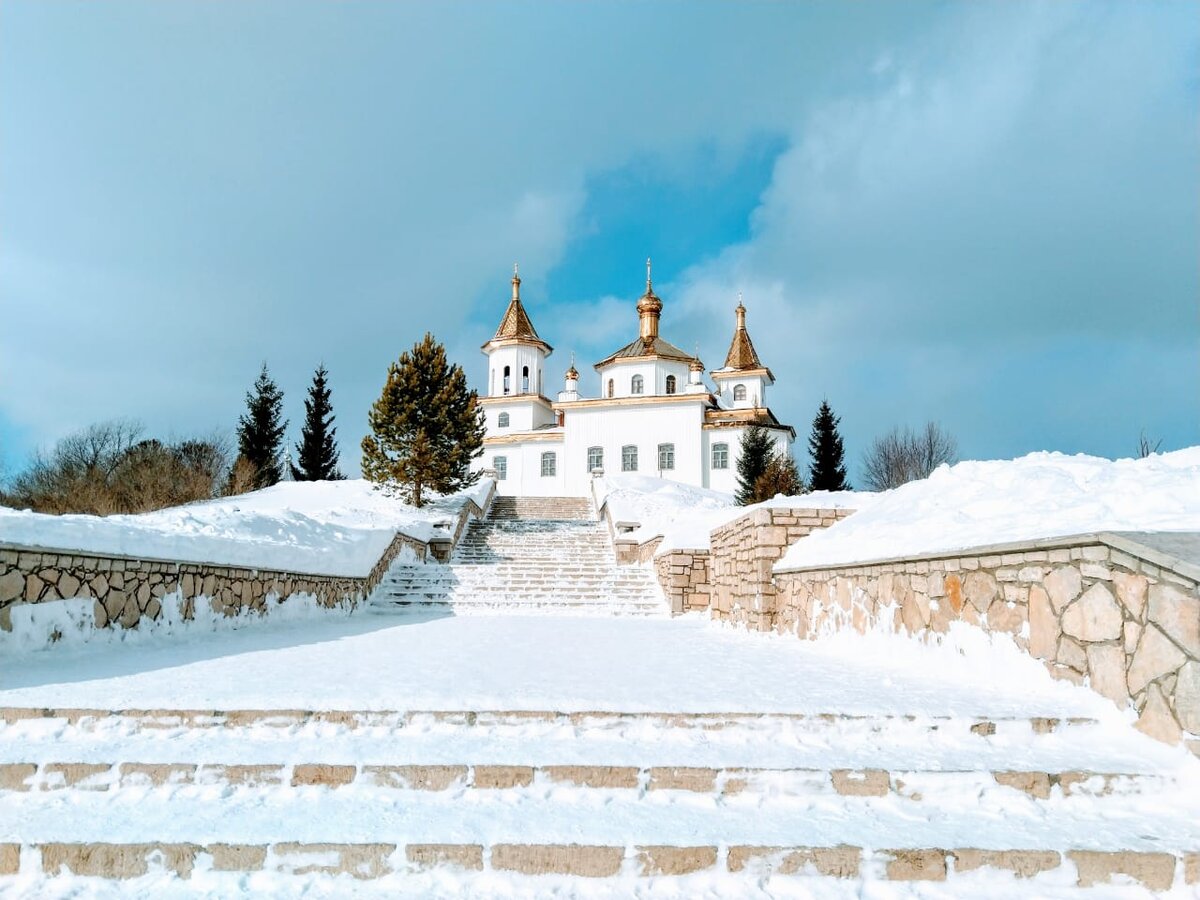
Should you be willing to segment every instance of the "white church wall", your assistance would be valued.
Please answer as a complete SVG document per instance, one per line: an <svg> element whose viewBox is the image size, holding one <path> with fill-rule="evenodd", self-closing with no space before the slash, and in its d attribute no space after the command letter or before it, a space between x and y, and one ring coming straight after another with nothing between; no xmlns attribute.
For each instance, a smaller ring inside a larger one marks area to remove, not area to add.
<svg viewBox="0 0 1200 900"><path fill-rule="evenodd" d="M549 406L527 397L523 399L517 398L500 403L490 402L484 405L486 427L488 436L503 436L524 431L529 431L542 426L554 424L556 420L554 412ZM501 428L500 421L501 414L508 414L508 425Z"/></svg>
<svg viewBox="0 0 1200 900"><path fill-rule="evenodd" d="M546 441L541 440L524 443L485 446L483 457L477 462L480 467L497 468L497 457L504 458L504 478L497 478L497 493L503 496L566 496L571 494L566 485L564 470L564 445L562 440ZM542 457L546 452L554 455L554 475L542 475Z"/></svg>
<svg viewBox="0 0 1200 900"><path fill-rule="evenodd" d="M519 344L497 348L489 353L488 395L492 397L510 396L522 394L544 394L545 384L545 363L543 351L537 346ZM504 368L509 367L509 381L507 393L504 388ZM527 384L523 373L528 369L529 375Z"/></svg>
<svg viewBox="0 0 1200 900"><path fill-rule="evenodd" d="M622 447L637 446L637 473L697 485L703 482L702 423L704 401L699 397L692 403L671 402L639 404L635 406L601 405L567 411L564 459L567 467L567 491L574 496L586 496L590 486L590 471L588 465L588 449L595 446L603 448L603 468L608 473L622 473ZM660 444L672 444L674 448L674 469L660 470L658 454Z"/></svg>
<svg viewBox="0 0 1200 900"><path fill-rule="evenodd" d="M730 427L726 428L704 428L704 442L706 480L702 483L704 487L733 494L737 489L737 465L740 458L741 442L746 429L742 427ZM776 453L788 453L792 451L793 441L789 433L781 430L771 430L775 440L774 447ZM715 469L711 466L714 446L721 443L728 444L728 469Z"/></svg>

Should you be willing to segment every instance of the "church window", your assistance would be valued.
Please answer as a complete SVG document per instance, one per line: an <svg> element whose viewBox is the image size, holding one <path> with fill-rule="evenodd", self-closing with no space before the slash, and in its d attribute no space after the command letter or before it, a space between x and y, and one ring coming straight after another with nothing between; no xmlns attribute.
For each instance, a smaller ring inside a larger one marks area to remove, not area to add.
<svg viewBox="0 0 1200 900"><path fill-rule="evenodd" d="M739 384L734 387L733 395L734 401L745 401L747 394L745 384Z"/></svg>
<svg viewBox="0 0 1200 900"><path fill-rule="evenodd" d="M541 475L545 477L556 476L556 453L552 452L545 452L541 454Z"/></svg>
<svg viewBox="0 0 1200 900"><path fill-rule="evenodd" d="M506 395L510 393L510 366L505 366L503 370L503 394Z"/></svg>
<svg viewBox="0 0 1200 900"><path fill-rule="evenodd" d="M638 448L634 445L627 445L622 447L622 472L636 472L638 468Z"/></svg>
<svg viewBox="0 0 1200 900"><path fill-rule="evenodd" d="M614 398L615 387L614 380L610 378L607 384L607 398Z"/></svg>
<svg viewBox="0 0 1200 900"><path fill-rule="evenodd" d="M530 384L529 373L529 366L523 367L522 382L522 393L528 393Z"/></svg>
<svg viewBox="0 0 1200 900"><path fill-rule="evenodd" d="M729 451L727 443L718 443L713 445L712 450L712 469L717 470L729 469Z"/></svg>
<svg viewBox="0 0 1200 900"><path fill-rule="evenodd" d="M589 447L587 451L587 471L591 472L597 469L603 468L603 447Z"/></svg>
<svg viewBox="0 0 1200 900"><path fill-rule="evenodd" d="M643 376L639 375L633 375L631 382L631 394L638 395L643 394L644 382Z"/></svg>
<svg viewBox="0 0 1200 900"><path fill-rule="evenodd" d="M510 424L510 415L506 412L499 413L497 424L499 428L507 428Z"/></svg>
<svg viewBox="0 0 1200 900"><path fill-rule="evenodd" d="M675 466L675 448L673 443L658 444L658 467L660 471L667 470L674 470Z"/></svg>
<svg viewBox="0 0 1200 900"><path fill-rule="evenodd" d="M507 459L503 456L495 456L493 462L493 468L495 469L497 480L505 480L507 475Z"/></svg>
<svg viewBox="0 0 1200 900"><path fill-rule="evenodd" d="M675 375L666 375L665 390L666 394L670 395L676 393L677 381Z"/></svg>

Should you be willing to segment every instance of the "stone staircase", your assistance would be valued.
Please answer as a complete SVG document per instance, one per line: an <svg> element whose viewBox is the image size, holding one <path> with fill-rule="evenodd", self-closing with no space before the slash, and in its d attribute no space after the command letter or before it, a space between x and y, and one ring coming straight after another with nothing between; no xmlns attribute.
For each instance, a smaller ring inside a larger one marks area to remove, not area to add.
<svg viewBox="0 0 1200 900"><path fill-rule="evenodd" d="M520 613L587 615L667 615L669 611L653 572L643 567L618 565L605 524L595 520L589 500L578 498L496 497L486 521L472 522L446 565L397 562L372 594L371 605L374 610L444 612L458 615Z"/></svg>
<svg viewBox="0 0 1200 900"><path fill-rule="evenodd" d="M705 882L679 882L682 891L733 896L799 884L945 880L949 877L997 878L1019 897L1125 880L1156 891L1178 888L1183 896L1200 884L1200 826L1193 815L1197 762L1139 736L1114 748L1094 720L722 713L487 711L9 709L0 709L0 880L61 875L122 879L130 895L154 896L167 876L187 879L212 895L241 894L252 876L258 892L289 893L331 874L439 896L516 891L523 885L570 896L587 883L629 896L645 878L704 877Z"/></svg>

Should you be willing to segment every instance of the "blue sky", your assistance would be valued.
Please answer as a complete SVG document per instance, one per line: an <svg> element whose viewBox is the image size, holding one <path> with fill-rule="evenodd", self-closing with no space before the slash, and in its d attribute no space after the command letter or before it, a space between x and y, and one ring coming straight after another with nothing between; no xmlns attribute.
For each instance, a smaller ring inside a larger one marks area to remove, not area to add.
<svg viewBox="0 0 1200 900"><path fill-rule="evenodd" d="M132 416L163 436L233 430L245 391L265 358L284 389L296 440L304 390L317 362L329 366L345 463L354 472L367 412L391 360L430 329L481 384L483 343L504 309L512 263L519 260L530 314L555 351L550 371L596 360L633 337L645 257L653 256L665 336L719 366L728 343L737 293L744 293L753 340L779 380L770 404L803 434L823 396L840 412L853 474L871 437L895 425L938 420L958 437L963 457L1006 457L1041 449L1129 456L1143 430L1170 449L1200 442L1200 21L1195 3L430 4L336 3L6 3L0 5L0 464L17 470L35 449L95 420Z"/></svg>

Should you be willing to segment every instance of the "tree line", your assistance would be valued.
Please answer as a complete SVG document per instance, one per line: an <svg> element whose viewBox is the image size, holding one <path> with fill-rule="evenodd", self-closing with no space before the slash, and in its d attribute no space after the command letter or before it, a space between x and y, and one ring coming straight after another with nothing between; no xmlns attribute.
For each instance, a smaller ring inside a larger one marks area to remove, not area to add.
<svg viewBox="0 0 1200 900"><path fill-rule="evenodd" d="M145 437L139 424L121 420L95 425L59 441L49 453L40 452L0 495L0 503L51 513L134 513L270 487L288 475L296 481L342 480L327 368L322 363L315 371L304 403L305 415L294 463L284 449L283 393L264 365L248 393L236 429L236 447L216 434L171 442ZM474 483L481 475L470 470L471 461L481 453L485 427L477 391L469 390L462 366L448 363L444 347L428 334L390 365L382 392L369 411L370 433L361 442L363 477L421 507L430 493L449 493ZM780 495L849 490L840 420L826 399L816 411L808 441L808 464L803 475L790 453L776 448L775 428L750 425L741 437L736 498L743 505ZM868 490L885 490L928 475L939 465L957 460L957 442L932 421L919 431L899 427L875 439L863 458L862 472Z"/></svg>
<svg viewBox="0 0 1200 900"><path fill-rule="evenodd" d="M756 424L748 427L740 439L736 501L742 505L757 503L777 495L793 496L811 491L847 491L853 489L847 478L844 443L839 429L840 419L824 399L814 419L808 441L809 463L805 479L789 452L777 449L773 429ZM888 490L910 481L926 478L940 465L957 461L957 441L936 423L928 422L921 431L897 427L875 439L864 455L862 469L867 490Z"/></svg>
<svg viewBox="0 0 1200 900"><path fill-rule="evenodd" d="M305 418L295 464L285 457L283 438L288 422L282 418L283 394L264 365L246 397L246 410L238 419L235 445L218 432L173 441L146 436L144 426L133 420L115 420L92 425L58 441L50 451L38 451L25 469L14 476L0 494L0 504L52 514L81 513L100 515L142 512L261 489L281 481L285 465L294 481L341 480L328 374L323 364L316 369L305 402Z"/></svg>

